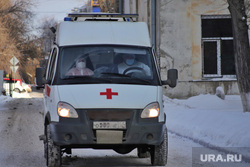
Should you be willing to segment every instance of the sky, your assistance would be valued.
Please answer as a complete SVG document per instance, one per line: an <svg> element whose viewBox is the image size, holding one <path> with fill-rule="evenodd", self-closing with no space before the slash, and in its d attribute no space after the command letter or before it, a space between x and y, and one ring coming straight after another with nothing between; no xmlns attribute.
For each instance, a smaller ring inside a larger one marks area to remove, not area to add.
<svg viewBox="0 0 250 167"><path fill-rule="evenodd" d="M67 14L71 12L72 9L76 7L80 7L84 5L88 0L31 0L31 1L34 5L32 9L32 10L35 15L33 22L34 30L34 32L35 34L38 29L37 29L44 19L45 18L54 18L57 22L63 21L64 17L68 15Z"/></svg>

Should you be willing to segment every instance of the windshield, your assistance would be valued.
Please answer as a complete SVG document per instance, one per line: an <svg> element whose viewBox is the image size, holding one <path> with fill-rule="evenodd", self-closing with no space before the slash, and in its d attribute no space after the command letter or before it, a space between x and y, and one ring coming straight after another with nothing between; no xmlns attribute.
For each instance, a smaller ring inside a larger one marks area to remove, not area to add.
<svg viewBox="0 0 250 167"><path fill-rule="evenodd" d="M156 74L155 66L151 50L148 48L141 47L121 46L76 46L72 47L67 47L61 48L60 54L59 69L60 73L59 78L60 78L60 82L69 84L80 83L110 83L139 84L154 85L159 83L158 78Z"/></svg>

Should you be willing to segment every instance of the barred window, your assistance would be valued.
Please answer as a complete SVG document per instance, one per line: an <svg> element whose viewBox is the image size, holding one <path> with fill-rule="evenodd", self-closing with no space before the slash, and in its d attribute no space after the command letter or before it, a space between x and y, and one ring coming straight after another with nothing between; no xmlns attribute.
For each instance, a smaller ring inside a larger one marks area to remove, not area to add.
<svg viewBox="0 0 250 167"><path fill-rule="evenodd" d="M235 64L234 57L233 40L232 25L230 16L224 15L220 16L203 16L201 17L202 21L202 39L203 61L203 77L235 77Z"/></svg>

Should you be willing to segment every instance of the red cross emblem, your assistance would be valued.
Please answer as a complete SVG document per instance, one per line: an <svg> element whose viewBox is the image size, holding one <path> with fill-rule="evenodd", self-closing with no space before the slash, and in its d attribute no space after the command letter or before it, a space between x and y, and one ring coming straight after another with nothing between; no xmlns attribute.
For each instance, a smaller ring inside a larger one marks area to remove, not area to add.
<svg viewBox="0 0 250 167"><path fill-rule="evenodd" d="M107 100L108 99L112 99L112 96L118 96L118 92L112 92L111 88L107 88L106 91L107 92L100 92L100 95L106 95Z"/></svg>

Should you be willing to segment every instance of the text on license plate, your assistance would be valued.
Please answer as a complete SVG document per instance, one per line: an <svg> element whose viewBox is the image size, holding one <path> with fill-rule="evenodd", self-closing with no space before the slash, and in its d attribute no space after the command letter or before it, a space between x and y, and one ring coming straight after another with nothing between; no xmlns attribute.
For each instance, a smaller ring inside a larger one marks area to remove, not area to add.
<svg viewBox="0 0 250 167"><path fill-rule="evenodd" d="M126 121L94 121L93 124L93 129L126 129Z"/></svg>

